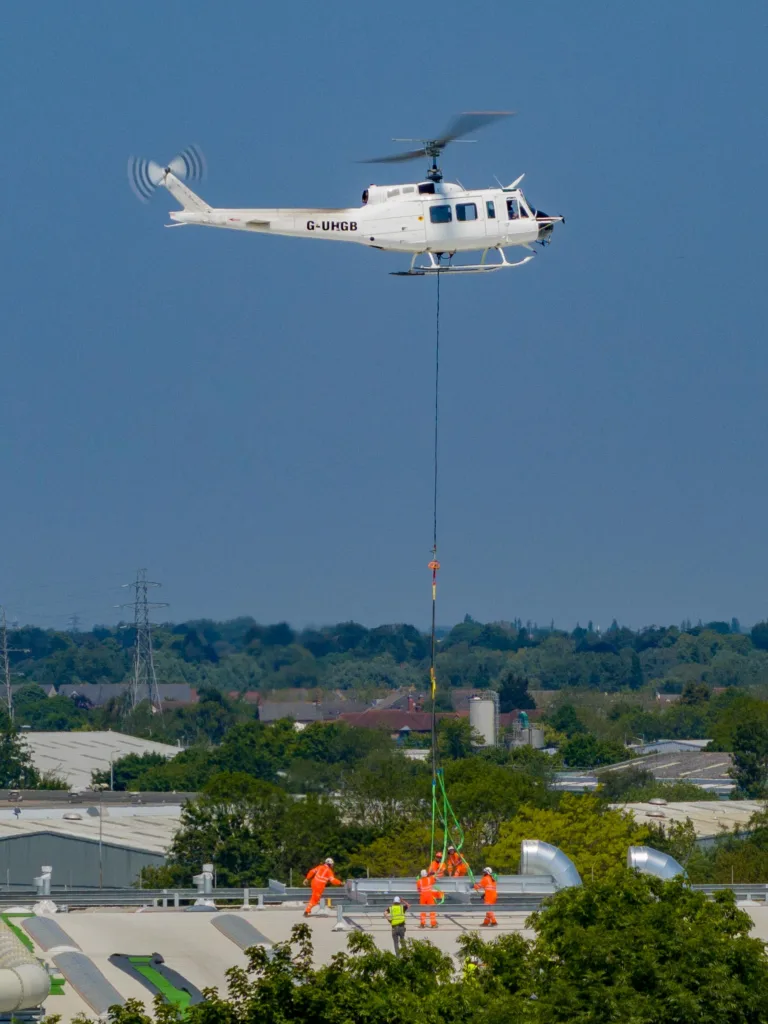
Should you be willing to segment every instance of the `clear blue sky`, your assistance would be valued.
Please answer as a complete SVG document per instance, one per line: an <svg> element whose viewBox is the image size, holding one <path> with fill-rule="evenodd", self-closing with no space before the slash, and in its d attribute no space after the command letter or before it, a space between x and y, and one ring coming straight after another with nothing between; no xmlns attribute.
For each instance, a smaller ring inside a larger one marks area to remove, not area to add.
<svg viewBox="0 0 768 1024"><path fill-rule="evenodd" d="M348 246L162 227L175 203L165 192L143 207L128 189L124 165L132 152L165 161L190 141L201 144L210 166L201 194L214 205L348 205L367 183L419 179L423 168L364 168L354 161L390 150L390 137L438 132L454 113L468 109L516 109L520 116L445 154L446 175L476 186L525 175L526 194L542 209L568 217L551 247L520 271L443 281L440 621L511 618L634 625L739 616L746 624L768 615L766 241L768 12L758 0L729 5L504 2L403 5L141 2L127 4L3 4L0 79L4 107L0 391L2 486L0 596L13 616L61 628L73 610L87 623L117 619L118 587L141 565L161 581L172 619L250 614L263 621L428 622L434 281L390 278L403 258Z"/></svg>

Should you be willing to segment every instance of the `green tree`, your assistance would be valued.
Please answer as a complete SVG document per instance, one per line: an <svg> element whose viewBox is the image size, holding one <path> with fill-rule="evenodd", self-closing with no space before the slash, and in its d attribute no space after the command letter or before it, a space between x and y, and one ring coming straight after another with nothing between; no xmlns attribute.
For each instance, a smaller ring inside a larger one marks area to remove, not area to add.
<svg viewBox="0 0 768 1024"><path fill-rule="evenodd" d="M487 858L497 871L514 872L519 866L520 845L523 839L539 839L557 846L571 859L583 878L600 877L626 862L628 845L645 845L652 835L648 827L638 825L631 814L609 809L597 796L564 793L557 809L522 807L514 818L501 826L499 841L486 851Z"/></svg>
<svg viewBox="0 0 768 1024"><path fill-rule="evenodd" d="M458 818L466 835L466 854L470 859L481 856L482 848L497 842L502 824L513 818L521 806L534 807L551 806L554 798L544 779L525 770L490 763L482 756L446 763L444 771L446 785L454 812Z"/></svg>
<svg viewBox="0 0 768 1024"><path fill-rule="evenodd" d="M569 739L576 735L586 733L587 731L586 727L580 719L573 705L567 703L559 706L554 712L547 716L547 723L558 732L565 734Z"/></svg>
<svg viewBox="0 0 768 1024"><path fill-rule="evenodd" d="M753 646L760 650L768 650L768 622L762 621L755 624L752 628L750 634Z"/></svg>
<svg viewBox="0 0 768 1024"><path fill-rule="evenodd" d="M444 759L464 759L471 755L481 741L481 737L472 729L468 718L445 718L438 721L438 748L440 756Z"/></svg>
<svg viewBox="0 0 768 1024"><path fill-rule="evenodd" d="M529 921L538 933L530 962L536 982L537 1005L534 1017L538 1024L568 1024L578 1021L600 1024L620 1021L635 1024L669 1024L673 1022L704 1024L756 1024L768 1016L768 960L762 941L750 938L751 918L736 906L733 893L719 892L712 898L694 891L679 878L668 882L619 870L595 884L561 890Z"/></svg>
<svg viewBox="0 0 768 1024"><path fill-rule="evenodd" d="M567 767L578 768L587 768L613 764L628 760L631 754L622 744L614 741L601 741L591 734L575 736L560 747L560 752Z"/></svg>
<svg viewBox="0 0 768 1024"><path fill-rule="evenodd" d="M112 770L96 771L92 772L92 780L94 784L111 785L114 791L123 791L133 789L133 785L148 769L166 764L167 760L163 755L156 753L146 753L144 754L129 754L115 761L112 766Z"/></svg>
<svg viewBox="0 0 768 1024"><path fill-rule="evenodd" d="M357 851L350 859L350 867L354 874L363 875L367 873L374 877L415 877L420 870L428 867L431 844L431 827L425 822L407 822L383 836L377 838ZM438 844L442 847L441 837Z"/></svg>
<svg viewBox="0 0 768 1024"><path fill-rule="evenodd" d="M198 800L186 804L182 810L180 830L176 834L169 852L169 865L180 869L187 885L205 862L212 862L216 869L218 884L226 886L266 885L269 878L285 872L284 823L289 801L285 794L277 787L244 773L222 772L212 777Z"/></svg>
<svg viewBox="0 0 768 1024"><path fill-rule="evenodd" d="M750 721L737 726L733 740L733 765L731 773L741 793L750 798L759 798L765 795L768 778L768 725L763 721Z"/></svg>
<svg viewBox="0 0 768 1024"><path fill-rule="evenodd" d="M702 683L691 682L684 685L679 704L684 705L699 706L709 701L711 694L708 686Z"/></svg>
<svg viewBox="0 0 768 1024"><path fill-rule="evenodd" d="M0 725L0 789L31 789L36 788L39 782L39 776L32 762L31 753L20 737L18 731L9 725L6 720L6 725Z"/></svg>
<svg viewBox="0 0 768 1024"><path fill-rule="evenodd" d="M289 803L284 816L282 827L284 858L281 868L281 878L285 878L291 869L296 885L312 866L319 864L329 856L334 858L336 872L343 878L349 868L350 857L371 835L370 831L351 823L345 824L336 805L324 797L309 793L304 800Z"/></svg>
<svg viewBox="0 0 768 1024"><path fill-rule="evenodd" d="M408 759L398 752L374 755L343 774L337 800L345 820L380 833L396 830L401 824L428 812L428 801L430 797L430 780L428 768L423 764Z"/></svg>
<svg viewBox="0 0 768 1024"><path fill-rule="evenodd" d="M499 712L506 713L517 710L523 710L535 708L535 703L528 691L529 682L525 676L521 676L513 669L509 669L500 676L498 681L499 705Z"/></svg>
<svg viewBox="0 0 768 1024"><path fill-rule="evenodd" d="M630 665L630 671L628 685L631 690L638 690L644 685L644 675L641 662L637 652L633 651L631 656Z"/></svg>

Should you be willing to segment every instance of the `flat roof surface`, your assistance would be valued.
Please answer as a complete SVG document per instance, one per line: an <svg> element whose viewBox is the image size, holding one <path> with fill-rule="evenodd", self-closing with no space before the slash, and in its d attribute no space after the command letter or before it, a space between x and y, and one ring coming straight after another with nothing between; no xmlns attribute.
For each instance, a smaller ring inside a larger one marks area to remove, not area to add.
<svg viewBox="0 0 768 1024"><path fill-rule="evenodd" d="M637 768L651 772L657 779L671 779L683 781L694 781L699 779L712 781L721 780L726 783L733 784L733 780L728 773L732 765L732 754L725 752L707 752L694 750L680 752L654 753L638 756L627 762L600 769L599 775L604 776L610 772L623 770L628 767Z"/></svg>
<svg viewBox="0 0 768 1024"><path fill-rule="evenodd" d="M711 800L695 802L672 802L661 805L646 802L638 803L615 804L611 806L633 811L637 823L653 823L683 822L688 818L692 822L697 835L701 838L717 836L722 829L731 830L736 827L746 827L752 815L764 809L764 805L761 801L751 800L738 801L726 800Z"/></svg>
<svg viewBox="0 0 768 1024"><path fill-rule="evenodd" d="M180 825L181 805L129 806L109 807L104 803L101 830L103 843L164 855ZM90 806L25 809L22 805L17 816L12 808L0 808L0 841L17 836L30 835L43 832L99 842L99 804L96 796Z"/></svg>
<svg viewBox="0 0 768 1024"><path fill-rule="evenodd" d="M57 915L55 920L73 942L79 946L124 998L138 998L152 1014L152 995L139 982L108 961L114 953L134 955L161 953L168 967L178 972L200 989L211 986L227 994L226 971L233 966L247 966L242 949L212 925L218 913L148 910L141 912L80 912ZM478 930L485 909L479 907L477 915L441 917L439 929L422 931L418 927L418 908L413 906L407 920L407 938L426 939L445 952L458 958L458 938L469 931ZM273 942L287 941L294 925L303 921L302 905L246 911L223 911L241 916ZM308 919L313 938L315 967L328 963L333 955L346 949L348 932L333 932L337 913L333 909ZM47 1013L61 1013L65 1024L79 1012L93 1018L94 1013L67 981L63 996L49 996L45 1004ZM392 951L391 929L382 915L353 915L349 919L357 926L371 935L379 948ZM496 908L499 925L486 938L517 932L532 937L523 927L527 914L506 912ZM751 934L768 939L768 906L747 906L755 925ZM37 954L49 962L50 954L36 948Z"/></svg>
<svg viewBox="0 0 768 1024"><path fill-rule="evenodd" d="M91 772L96 771L109 771L110 762L129 754L158 753L169 758L180 752L178 747L110 731L47 732L41 731L24 731L20 734L28 746L35 766L39 772L52 773L68 784L72 790L87 789L91 784Z"/></svg>

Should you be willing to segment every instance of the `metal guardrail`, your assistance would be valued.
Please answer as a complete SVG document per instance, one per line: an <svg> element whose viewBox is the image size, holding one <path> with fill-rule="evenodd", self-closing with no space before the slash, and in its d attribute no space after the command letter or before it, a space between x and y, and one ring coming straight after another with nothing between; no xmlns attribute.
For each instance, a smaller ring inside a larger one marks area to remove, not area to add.
<svg viewBox="0 0 768 1024"><path fill-rule="evenodd" d="M0 912L16 906L31 906L43 899L50 899L62 908L131 907L171 908L192 906L198 901L209 901L218 906L278 906L291 901L305 901L310 893L306 888L292 887L270 880L270 887L218 888L207 894L191 888L146 889L113 889L52 887L50 895L44 896L31 888L0 891ZM346 915L381 915L393 896L384 892L366 893L364 899L356 900L343 890L337 893L329 893L330 906ZM722 891L733 891L738 899L750 899L768 904L768 883L739 883L735 884L695 884L690 888L710 895ZM528 912L538 909L550 893L542 892L499 893L495 908L496 912ZM484 907L482 895L473 893L447 892L445 902L432 907L436 913L443 915L477 913ZM412 912L418 905L418 894L403 890L401 894L411 904Z"/></svg>
<svg viewBox="0 0 768 1024"><path fill-rule="evenodd" d="M33 889L0 892L0 911L19 905L31 906L42 900L50 900L62 907L76 908L101 907L175 907L191 905L200 900L244 906L278 904L293 900L306 900L309 890L290 890L285 887L282 893L269 888L247 888L215 888L211 894L202 893L197 889L180 888L176 889L74 889L52 888L50 895L42 895Z"/></svg>

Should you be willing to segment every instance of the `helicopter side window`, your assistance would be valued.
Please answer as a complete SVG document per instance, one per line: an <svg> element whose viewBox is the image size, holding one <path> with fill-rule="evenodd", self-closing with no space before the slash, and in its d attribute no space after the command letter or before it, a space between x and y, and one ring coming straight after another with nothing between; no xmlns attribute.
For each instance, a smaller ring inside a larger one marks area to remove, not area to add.
<svg viewBox="0 0 768 1024"><path fill-rule="evenodd" d="M477 219L477 208L475 203L456 203L456 216L458 221L473 221Z"/></svg>
<svg viewBox="0 0 768 1024"><path fill-rule="evenodd" d="M419 194L435 194L435 186L434 182L428 182L426 183L419 184L418 188Z"/></svg>
<svg viewBox="0 0 768 1024"><path fill-rule="evenodd" d="M432 223L448 223L452 221L452 211L450 205L434 205L430 207L430 219Z"/></svg>
<svg viewBox="0 0 768 1024"><path fill-rule="evenodd" d="M495 206L493 201L487 201L486 203L487 219L495 219L496 216L495 211Z"/></svg>
<svg viewBox="0 0 768 1024"><path fill-rule="evenodd" d="M515 220L520 218L520 206L517 199L508 199L507 202L508 220Z"/></svg>

